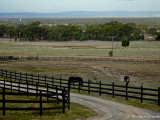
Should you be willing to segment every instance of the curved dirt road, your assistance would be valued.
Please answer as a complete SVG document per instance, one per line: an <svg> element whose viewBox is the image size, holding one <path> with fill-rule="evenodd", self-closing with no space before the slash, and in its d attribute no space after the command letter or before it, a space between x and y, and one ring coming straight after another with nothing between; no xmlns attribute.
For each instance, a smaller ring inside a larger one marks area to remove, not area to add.
<svg viewBox="0 0 160 120"><path fill-rule="evenodd" d="M91 96L76 94L71 93L71 101L88 107L92 109L98 113L98 116L89 118L86 120L133 120L159 120L160 118L160 113L143 109L142 109L135 107L120 103L107 100L99 99ZM158 117L156 118L148 118L150 117ZM141 118L144 117L146 118Z"/></svg>

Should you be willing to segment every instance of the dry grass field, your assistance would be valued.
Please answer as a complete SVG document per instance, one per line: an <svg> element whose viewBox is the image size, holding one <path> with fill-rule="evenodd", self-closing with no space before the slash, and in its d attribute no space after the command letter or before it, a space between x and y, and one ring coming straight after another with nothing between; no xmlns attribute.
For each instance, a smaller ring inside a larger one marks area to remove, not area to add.
<svg viewBox="0 0 160 120"><path fill-rule="evenodd" d="M27 61L23 62L16 62L5 64L0 64L1 68L4 69L20 72L39 74L58 77L67 78L71 76L79 76L83 77L85 81L90 80L96 82L102 81L104 83L110 83L114 82L117 84L124 84L123 79L124 76L127 75L131 77L131 81L130 85L135 86L139 86L143 85L146 87L150 87L154 88L160 87L160 77L159 73L160 69L160 64L143 63L129 63L107 62L86 62L60 61ZM107 57L110 50L112 50L112 42L106 41L80 41L58 42L16 42L13 40L4 39L0 39L0 56L6 55L21 56L38 56L36 55L43 56L79 56L83 57L87 56L94 57ZM114 42L113 45L114 57L129 58L142 58L155 59L153 58L160 59L160 41L131 41L130 47L126 48L121 48L121 42Z"/></svg>
<svg viewBox="0 0 160 120"><path fill-rule="evenodd" d="M68 79L68 77L73 76L80 76L86 81L91 80L89 81L97 82L101 81L104 83L110 83L115 82L115 84L119 84L124 85L123 78L126 75L130 76L131 80L130 85L132 86L136 86L140 87L142 85L146 87L155 88L156 88L160 87L160 73L159 75L160 68L160 64L155 64L147 63L149 64L137 63L130 63L110 62L86 62L88 61L83 62L63 61L23 61L19 62L14 62L3 64L1 63L0 65L2 69L20 72L26 73L30 73L44 75L58 77L60 77Z"/></svg>
<svg viewBox="0 0 160 120"><path fill-rule="evenodd" d="M112 49L112 42L108 41L78 41L58 42L43 42L45 41L39 42L14 42L14 40L11 41L7 39L0 39L0 54L3 55L14 55L12 54L19 56L32 56L36 55L43 56L102 56L104 57L109 56L109 51L111 51ZM115 57L136 57L140 58L141 57L156 58L160 58L160 41L131 41L130 46L127 48L125 48L121 47L121 42L115 42L114 40L113 44L113 53Z"/></svg>

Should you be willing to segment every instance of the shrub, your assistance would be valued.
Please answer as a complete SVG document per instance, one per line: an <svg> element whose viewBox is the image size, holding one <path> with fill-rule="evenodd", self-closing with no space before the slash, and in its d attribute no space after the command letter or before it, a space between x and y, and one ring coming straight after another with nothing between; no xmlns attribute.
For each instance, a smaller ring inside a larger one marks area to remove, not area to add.
<svg viewBox="0 0 160 120"><path fill-rule="evenodd" d="M129 46L130 42L127 37L123 37L121 41L122 41L122 46L124 47Z"/></svg>

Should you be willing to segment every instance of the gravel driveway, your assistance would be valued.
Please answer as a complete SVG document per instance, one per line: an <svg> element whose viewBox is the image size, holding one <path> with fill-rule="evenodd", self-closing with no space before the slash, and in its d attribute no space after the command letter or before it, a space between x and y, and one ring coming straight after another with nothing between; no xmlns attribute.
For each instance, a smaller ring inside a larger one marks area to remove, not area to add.
<svg viewBox="0 0 160 120"><path fill-rule="evenodd" d="M144 109L139 108L124 104L113 101L105 100L96 98L96 97L89 96L85 95L75 94L71 93L71 101L88 107L92 109L98 113L98 116L89 118L86 120L133 120L160 120L160 113ZM156 118L151 118L151 117L155 117Z"/></svg>

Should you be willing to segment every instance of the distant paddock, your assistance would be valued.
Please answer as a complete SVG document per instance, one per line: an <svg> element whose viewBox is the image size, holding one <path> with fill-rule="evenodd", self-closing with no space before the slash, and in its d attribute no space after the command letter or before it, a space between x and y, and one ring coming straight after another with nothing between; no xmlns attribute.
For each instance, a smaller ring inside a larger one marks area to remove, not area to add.
<svg viewBox="0 0 160 120"><path fill-rule="evenodd" d="M0 42L0 54L3 55L14 55L22 56L20 55L27 56L35 55L44 56L93 56L97 57L102 56L100 57L105 57L109 56L109 53L112 49L112 42L110 41L96 41L92 40L86 41L77 41L57 42L48 42L44 41L38 42L15 42L12 38L11 42L9 39L2 39L1 37ZM130 46L126 48L121 47L121 42L114 41L113 44L113 56L116 57L131 57L146 58L144 57L151 58L160 58L160 41L131 41Z"/></svg>

